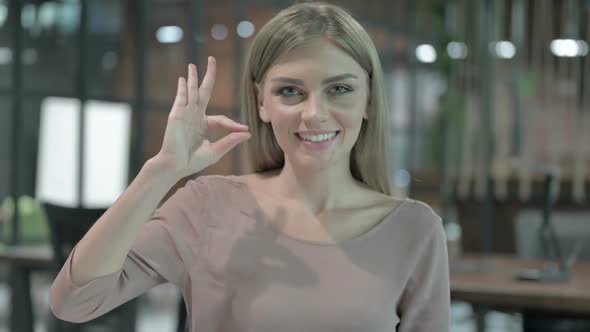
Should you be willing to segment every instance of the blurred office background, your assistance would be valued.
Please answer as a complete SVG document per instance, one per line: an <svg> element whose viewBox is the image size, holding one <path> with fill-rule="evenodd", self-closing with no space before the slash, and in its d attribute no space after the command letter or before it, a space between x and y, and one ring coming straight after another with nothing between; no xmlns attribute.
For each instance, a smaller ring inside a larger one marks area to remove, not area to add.
<svg viewBox="0 0 590 332"><path fill-rule="evenodd" d="M392 116L393 176L396 195L427 201L444 219L452 261L466 253L555 260L574 252L578 263L590 257L590 247L578 244L590 240L590 69L588 38L590 31L590 0L329 0L348 9L370 33L381 55ZM185 75L189 61L204 69L207 56L216 56L218 65L217 83L207 112L241 120L238 84L245 54L256 32L276 13L294 2L283 0L0 0L0 235L3 253L0 269L0 331L52 330L47 291L55 272L55 235L45 203L80 210L105 208L116 199L145 162L159 151L178 76ZM454 297L452 331L524 331L527 323L551 317L552 330L581 328L590 311L572 311L534 307L526 310L504 310L501 297L494 306ZM137 300L136 331L176 331L178 324L178 293L172 287L160 286ZM246 153L239 147L201 174L245 174ZM19 257L11 248L27 248ZM547 248L547 241L557 242L557 248ZM529 323L527 331L538 331ZM574 287L566 280L563 287Z"/></svg>

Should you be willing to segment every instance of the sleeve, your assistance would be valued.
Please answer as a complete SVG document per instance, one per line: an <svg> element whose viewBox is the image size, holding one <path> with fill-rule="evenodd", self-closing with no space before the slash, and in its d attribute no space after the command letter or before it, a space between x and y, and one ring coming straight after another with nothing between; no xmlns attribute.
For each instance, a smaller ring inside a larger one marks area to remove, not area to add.
<svg viewBox="0 0 590 332"><path fill-rule="evenodd" d="M448 255L444 230L441 219L432 212L436 220L432 224L430 233L426 238L425 245L418 256L418 260L400 300L399 308L400 322L398 331L407 332L450 331L450 295Z"/></svg>
<svg viewBox="0 0 590 332"><path fill-rule="evenodd" d="M50 303L53 313L62 320L73 322L85 322L100 316L143 293L153 287L162 283L171 282L183 288L188 278L187 263L194 259L202 236L198 221L202 220L207 202L207 184L200 179L190 181L169 198L153 215L142 229L126 258L121 270L92 280L83 285L77 285L72 282L71 275L72 256L77 252L75 247L52 285L50 292Z"/></svg>

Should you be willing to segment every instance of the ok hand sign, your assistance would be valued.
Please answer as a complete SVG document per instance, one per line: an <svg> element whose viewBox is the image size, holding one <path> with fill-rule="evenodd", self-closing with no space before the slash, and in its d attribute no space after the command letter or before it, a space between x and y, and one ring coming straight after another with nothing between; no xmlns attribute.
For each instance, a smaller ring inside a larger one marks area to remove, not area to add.
<svg viewBox="0 0 590 332"><path fill-rule="evenodd" d="M162 147L156 158L181 178L195 173L215 163L228 152L240 143L251 138L247 126L238 123L222 115L212 116L207 116L205 111L211 96L216 74L216 60L209 56L207 70L200 88L199 86L196 66L191 63L188 67L188 83L183 77L179 77L177 92L174 104L169 115ZM225 129L233 132L213 143L207 140L206 136L208 129Z"/></svg>

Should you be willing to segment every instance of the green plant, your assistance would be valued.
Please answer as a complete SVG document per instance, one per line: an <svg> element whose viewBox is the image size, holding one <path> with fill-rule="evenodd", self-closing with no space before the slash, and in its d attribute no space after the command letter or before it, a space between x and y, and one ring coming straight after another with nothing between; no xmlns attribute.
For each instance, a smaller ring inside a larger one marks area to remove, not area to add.
<svg viewBox="0 0 590 332"><path fill-rule="evenodd" d="M30 245L48 243L50 239L49 227L47 217L38 201L29 196L21 196L18 200L20 228L19 244L25 244ZM4 199L0 205L0 213L4 222L2 226L1 238L3 242L8 243L12 233L12 219L14 215L15 208L14 199L9 196Z"/></svg>

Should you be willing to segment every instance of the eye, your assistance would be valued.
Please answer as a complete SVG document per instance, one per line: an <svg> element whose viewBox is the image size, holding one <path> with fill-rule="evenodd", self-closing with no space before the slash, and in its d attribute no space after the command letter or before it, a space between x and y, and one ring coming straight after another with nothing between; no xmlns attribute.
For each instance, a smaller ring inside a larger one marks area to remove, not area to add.
<svg viewBox="0 0 590 332"><path fill-rule="evenodd" d="M301 95L303 94L297 89L293 87L282 87L284 88L280 88L275 91L275 94L286 97L289 97Z"/></svg>
<svg viewBox="0 0 590 332"><path fill-rule="evenodd" d="M346 86L342 85L336 85L332 87L331 87L329 91L331 94L338 95L342 95L353 91L352 89Z"/></svg>

